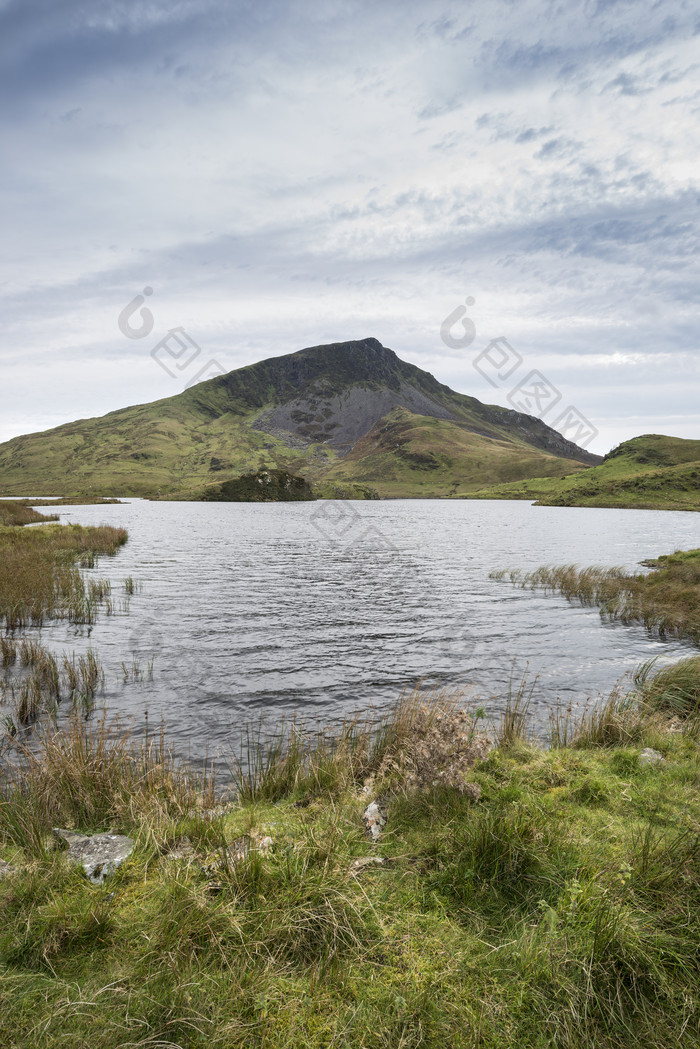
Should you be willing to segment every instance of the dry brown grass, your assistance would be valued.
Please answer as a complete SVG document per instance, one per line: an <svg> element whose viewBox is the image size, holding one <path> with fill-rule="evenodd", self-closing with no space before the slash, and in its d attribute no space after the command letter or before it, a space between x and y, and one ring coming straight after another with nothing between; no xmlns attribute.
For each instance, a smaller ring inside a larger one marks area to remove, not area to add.
<svg viewBox="0 0 700 1049"><path fill-rule="evenodd" d="M469 792L473 785L469 783L468 774L475 763L485 757L494 742L487 736L477 732L478 719L470 709L464 706L464 694L459 691L437 690L427 693L415 690L402 699L394 714L395 731L393 740L389 740L377 773L377 780L387 779L397 781L409 789L442 786L454 788L462 792Z"/></svg>
<svg viewBox="0 0 700 1049"><path fill-rule="evenodd" d="M0 500L0 526L22 526L42 522L46 522L58 520L57 515L45 515L38 512L21 502L5 500Z"/></svg>
<svg viewBox="0 0 700 1049"><path fill-rule="evenodd" d="M0 528L0 622L8 633L30 626L40 626L47 619L65 618L77 623L93 623L98 605L108 594L108 587L102 586L96 581L86 584L79 567L93 567L99 554L113 554L127 539L126 530L107 526L92 527L49 525L30 529Z"/></svg>
<svg viewBox="0 0 700 1049"><path fill-rule="evenodd" d="M51 722L44 723L35 735L15 744L13 752L0 769L0 838L40 855L44 850L53 825L94 829L130 826L138 815L152 822L183 817L198 807L215 804L213 777L205 772L198 775L174 759L165 744L163 730L157 736L136 741L118 718L109 720L104 712L101 718L87 721L77 714L60 728Z"/></svg>
<svg viewBox="0 0 700 1049"><path fill-rule="evenodd" d="M700 644L700 549L663 557L648 563L657 570L649 574L631 574L620 568L589 567L582 569L575 565L539 568L535 572L524 574L517 571L492 573L493 579L508 576L511 582L524 587L559 592L571 601L578 600L581 604L599 606L603 617L625 623L640 622L652 633L662 637L687 638Z"/></svg>

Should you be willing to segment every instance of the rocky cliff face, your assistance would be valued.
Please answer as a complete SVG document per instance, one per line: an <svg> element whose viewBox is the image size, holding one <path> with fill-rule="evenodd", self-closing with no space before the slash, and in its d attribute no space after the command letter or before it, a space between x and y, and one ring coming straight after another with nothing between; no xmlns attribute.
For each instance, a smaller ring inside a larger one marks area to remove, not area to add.
<svg viewBox="0 0 700 1049"><path fill-rule="evenodd" d="M374 338L312 347L284 356L267 360L202 384L201 389L213 387L223 394L229 411L233 405L249 411L251 407L265 407L253 424L255 429L282 439L291 435L297 447L322 442L344 454L376 424L396 408L405 408L417 415L451 420L470 431L489 438L523 441L552 455L594 465L601 458L580 448L542 421L525 414L480 402L475 398L455 392L427 372L404 361Z"/></svg>

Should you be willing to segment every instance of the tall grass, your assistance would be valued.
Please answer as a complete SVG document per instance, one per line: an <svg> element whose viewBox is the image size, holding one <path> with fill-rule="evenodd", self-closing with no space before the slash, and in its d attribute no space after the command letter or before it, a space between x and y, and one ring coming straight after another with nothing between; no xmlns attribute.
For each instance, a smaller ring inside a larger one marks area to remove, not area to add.
<svg viewBox="0 0 700 1049"><path fill-rule="evenodd" d="M43 515L20 501L0 500L0 526L13 527L20 527L24 525L58 520L58 515Z"/></svg>
<svg viewBox="0 0 700 1049"><path fill-rule="evenodd" d="M700 715L700 655L687 658L667 667L656 669L657 660L653 659L643 664L636 672L634 682L642 702L654 709L665 711L687 718Z"/></svg>
<svg viewBox="0 0 700 1049"><path fill-rule="evenodd" d="M93 567L99 554L113 554L127 539L126 530L107 526L86 528L78 525L50 525L25 530L0 528L0 622L8 633L43 624L45 620L64 618L77 623L93 623L99 603L109 595L109 584L103 581L85 581L79 567Z"/></svg>
<svg viewBox="0 0 700 1049"><path fill-rule="evenodd" d="M495 729L495 737L499 746L506 747L523 742L528 743L532 738L532 733L530 715L531 702L537 685L537 676L529 683L526 670L517 686L514 685L513 671L512 670L504 708L501 718Z"/></svg>
<svg viewBox="0 0 700 1049"><path fill-rule="evenodd" d="M12 761L0 767L0 838L37 855L44 855L52 826L76 826L94 831L129 827L138 813L153 819L183 817L198 805L214 803L214 781L208 773L196 774L176 761L168 751L162 729L156 738L134 741L129 732L117 719L109 720L105 712L100 719L88 721L77 715L61 727L45 722L31 743L16 741Z"/></svg>
<svg viewBox="0 0 700 1049"><path fill-rule="evenodd" d="M680 553L652 562L656 570L648 574L630 574L621 568L579 567L575 565L541 567L529 574L517 571L492 573L492 578L501 579L508 577L515 585L560 593L569 600L600 607L602 617L627 623L640 622L651 632L660 636L686 638L700 644L700 550Z"/></svg>
<svg viewBox="0 0 700 1049"><path fill-rule="evenodd" d="M566 748L616 747L632 745L643 737L645 725L645 717L637 696L624 688L619 682L606 698L586 703L582 710L574 711L570 704L565 708L559 705L550 708L548 743L555 748Z"/></svg>
<svg viewBox="0 0 700 1049"><path fill-rule="evenodd" d="M372 713L347 720L335 732L305 726L294 719L273 725L266 719L245 728L239 756L232 762L231 773L241 802L274 801L289 795L337 794L357 786L376 774L396 773L400 779L410 781L440 774L441 767L476 752L475 747L477 717L461 712L462 692L437 689L426 692L419 686L404 693L389 711L379 719ZM449 745L445 746L445 738L452 730Z"/></svg>

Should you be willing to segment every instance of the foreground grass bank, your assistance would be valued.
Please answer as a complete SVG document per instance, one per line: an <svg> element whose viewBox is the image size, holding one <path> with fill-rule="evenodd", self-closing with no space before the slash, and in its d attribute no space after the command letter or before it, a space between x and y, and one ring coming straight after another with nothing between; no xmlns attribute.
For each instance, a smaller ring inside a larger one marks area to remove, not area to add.
<svg viewBox="0 0 700 1049"><path fill-rule="evenodd" d="M541 750L510 728L502 745L489 749L479 734L479 722L440 695L399 705L378 734L352 725L335 743L282 730L268 755L238 769L237 800L215 806L211 782L175 769L160 741L132 745L122 730L78 720L60 734L47 730L41 749L17 753L12 777L6 772L0 803L0 856L11 870L0 881L0 1042L14 1046L320 1047L473 1046L649 1047L696 1046L700 1035L700 828L698 720L694 707L678 718L636 692L612 702L577 729L568 721L567 744ZM136 850L104 887L96 887L55 848L49 828L56 824L92 833L107 830L132 836ZM369 840L362 817L369 800L377 798L386 821L379 841ZM654 762L645 765L644 747L654 747Z"/></svg>

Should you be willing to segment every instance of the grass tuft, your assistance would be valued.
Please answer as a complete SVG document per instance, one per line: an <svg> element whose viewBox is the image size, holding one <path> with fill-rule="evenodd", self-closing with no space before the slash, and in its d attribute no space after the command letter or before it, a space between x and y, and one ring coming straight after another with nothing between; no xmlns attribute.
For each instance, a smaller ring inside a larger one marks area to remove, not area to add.
<svg viewBox="0 0 700 1049"><path fill-rule="evenodd" d="M663 557L647 563L655 570L649 574L629 574L621 568L586 567L582 569L575 565L541 567L529 574L516 571L491 573L494 579L508 578L518 586L561 593L570 601L578 600L582 605L599 605L602 617L626 623L642 622L650 632L659 636L686 638L700 644L700 550L693 550Z"/></svg>

